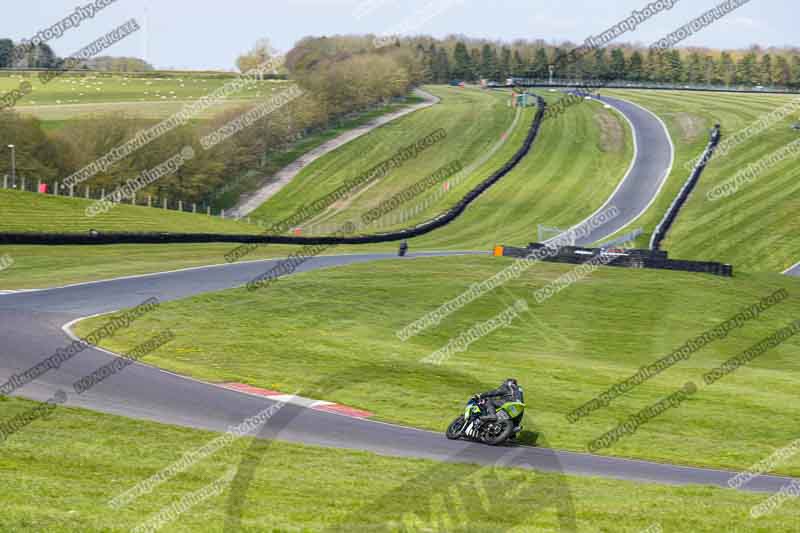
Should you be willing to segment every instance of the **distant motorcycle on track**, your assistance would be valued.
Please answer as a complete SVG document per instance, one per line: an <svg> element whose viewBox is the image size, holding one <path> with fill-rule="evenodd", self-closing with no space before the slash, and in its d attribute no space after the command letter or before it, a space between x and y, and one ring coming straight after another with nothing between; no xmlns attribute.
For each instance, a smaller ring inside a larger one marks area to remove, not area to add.
<svg viewBox="0 0 800 533"><path fill-rule="evenodd" d="M463 437L472 440L495 446L516 438L522 429L521 422L524 414L525 404L521 402L507 402L496 409L497 420L483 420L482 418L485 413L483 405L489 400L472 397L467 404L464 414L455 419L448 427L446 433L447 438L451 440L457 440Z"/></svg>

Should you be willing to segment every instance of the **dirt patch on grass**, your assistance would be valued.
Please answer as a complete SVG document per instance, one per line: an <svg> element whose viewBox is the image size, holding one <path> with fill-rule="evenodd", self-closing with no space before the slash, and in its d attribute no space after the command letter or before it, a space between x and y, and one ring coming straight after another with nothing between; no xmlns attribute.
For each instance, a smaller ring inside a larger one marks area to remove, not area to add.
<svg viewBox="0 0 800 533"><path fill-rule="evenodd" d="M687 141L694 141L706 133L705 121L701 117L687 113L676 113L676 119L681 129L683 139Z"/></svg>
<svg viewBox="0 0 800 533"><path fill-rule="evenodd" d="M607 110L603 109L595 113L594 117L600 130L599 146L602 151L607 152L621 152L624 148L624 133L623 128L619 120Z"/></svg>

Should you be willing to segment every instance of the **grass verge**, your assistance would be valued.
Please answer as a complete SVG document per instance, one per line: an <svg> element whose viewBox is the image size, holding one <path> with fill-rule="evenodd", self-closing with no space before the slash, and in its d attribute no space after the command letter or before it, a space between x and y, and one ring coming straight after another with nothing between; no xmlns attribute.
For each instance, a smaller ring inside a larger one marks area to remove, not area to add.
<svg viewBox="0 0 800 533"><path fill-rule="evenodd" d="M480 156L480 150L492 145L513 121L514 111L506 106L506 99L493 92L436 87L424 88L442 99L439 104L389 123L364 136L345 145L319 159L307 167L284 188L252 214L268 222L277 222L290 215L314 199L321 198L349 179L353 179L383 161L394 156L399 150L441 128L447 132L447 137L428 148L417 157L407 161L367 189L337 203L315 221L326 220L332 226L339 220L353 218L390 194L413 184L454 160L458 160L466 167ZM463 195L468 188L453 189L452 195Z"/></svg>
<svg viewBox="0 0 800 533"><path fill-rule="evenodd" d="M446 530L468 533L505 531L538 532L559 530L561 523L551 502L554 492L572 504L578 532L639 532L657 523L668 533L735 531L770 532L796 532L797 517L791 501L769 516L756 520L747 516L750 508L764 500L765 496L693 486L679 488L592 478L567 477L526 471L383 457L366 453L273 442L250 447L251 439L241 439L118 511L109 507L107 501L212 441L218 434L128 419L71 408L60 408L46 419L35 422L3 443L0 458L0 496L3 502L0 530L17 533L46 531L54 533L130 531L166 507L211 484L246 457L256 459L252 481L243 499L242 532L360 531L396 531L409 523L407 530ZM223 531L230 489L229 485L221 495L202 501L161 529L166 532ZM34 406L33 402L16 399L1 399L3 418L14 416ZM502 513L495 507L502 500Z"/></svg>
<svg viewBox="0 0 800 533"><path fill-rule="evenodd" d="M92 217L86 216L86 209L96 201L91 200L9 190L0 190L0 232L43 232L86 233L91 229L103 232L146 232L256 234L264 231L259 226L213 216L123 204L118 204L108 212ZM142 202L144 198L138 197L138 203Z"/></svg>
<svg viewBox="0 0 800 533"><path fill-rule="evenodd" d="M9 267L0 271L0 290L31 289L61 286L69 284L101 280L202 266L226 264L224 255L238 245L220 243L213 244L127 245L89 246L0 246L0 258L7 255L14 261ZM254 260L287 257L298 250L298 246L266 245L255 249L245 260ZM395 244L381 245L338 247L330 249L329 254L384 252L395 252L397 248Z"/></svg>

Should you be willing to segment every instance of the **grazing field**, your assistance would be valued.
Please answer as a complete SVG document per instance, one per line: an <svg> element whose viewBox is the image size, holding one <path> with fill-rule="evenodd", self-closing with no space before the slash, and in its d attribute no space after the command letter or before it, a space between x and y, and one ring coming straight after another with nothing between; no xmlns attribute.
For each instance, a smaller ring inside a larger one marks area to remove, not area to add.
<svg viewBox="0 0 800 533"><path fill-rule="evenodd" d="M82 109L86 111L116 109L108 104L129 103L146 109L156 102L165 104L190 101L205 96L234 79L228 78L190 74L183 76L147 77L137 77L133 74L115 74L89 73L81 78L72 74L58 77L45 84L39 80L37 73L11 73L0 77L0 94L17 89L23 80L31 83L33 91L16 105L21 112L37 115L41 111L55 111L47 108L54 106L69 106L64 108L77 114ZM258 81L235 95L236 100L267 99L273 91L286 85L287 81L275 80Z"/></svg>
<svg viewBox="0 0 800 533"><path fill-rule="evenodd" d="M553 447L578 451L640 410L650 406L691 381L700 389L685 403L662 414L601 453L668 462L735 469L746 468L797 438L795 401L800 365L794 355L800 347L800 336L791 338L715 384L704 386L702 375L797 319L800 307L793 280L775 274L741 275L734 279L687 273L603 268L538 305L531 293L571 271L570 265L538 264L496 290L480 297L415 337L401 343L395 333L513 263L507 259L459 257L380 262L294 275L257 292L235 289L167 303L103 345L122 353L156 330L172 329L177 339L146 358L147 362L180 373L216 382L237 382L319 398L370 410L381 419L442 431L480 384L484 391L497 386L502 379L515 375L527 390L527 429L543 433ZM790 297L738 328L576 423L568 422L566 415L602 392L783 287ZM466 351L451 353L439 367L421 361L475 325L496 317L518 299L525 299L531 308L509 324L474 342ZM775 467L778 472L800 476L800 457L795 456ZM335 381L340 375L342 390L332 393L317 390L315 384ZM100 317L79 324L78 333L90 331L104 321ZM354 384L347 371L359 373Z"/></svg>
<svg viewBox="0 0 800 533"><path fill-rule="evenodd" d="M368 453L264 441L252 446L252 439L243 438L166 482L127 506L117 510L108 506L106 502L218 438L218 434L128 419L71 408L60 408L45 420L37 421L4 442L0 465L0 496L4 503L0 529L11 532L128 532L180 499L209 485L250 458L254 466L247 490L237 490L243 501L242 527L244 531L390 531L416 518L420 527L438 528L458 524L464 533L512 529L523 533L555 529L560 523L552 497L557 493L567 520L574 517L578 532L615 531L637 533L657 523L667 531L716 532L747 523L748 531L794 532L797 518L790 503L758 521L748 517L749 508L762 502L766 496L695 486L681 488L516 470L384 457ZM220 495L200 502L162 530L223 532L233 485L227 485ZM36 406L32 401L0 399L4 417L12 417ZM453 498L454 491L467 506L442 508L440 502ZM503 500L503 513L492 512L497 499L506 494L517 495ZM251 469L246 465L240 470L244 480ZM381 473L364 477L365 472Z"/></svg>
<svg viewBox="0 0 800 533"><path fill-rule="evenodd" d="M180 76L138 77L134 74L106 74L93 72L81 77L74 75L58 77L44 85L38 78L37 73L6 73L0 76L0 95L17 88L22 81L29 81L34 91L21 100L14 109L24 116L33 116L42 120L45 127L52 130L58 129L64 122L113 113L131 118L147 120L158 120L171 116L193 101L209 94L231 81L232 77L209 76L188 73ZM287 86L288 82L280 80L267 80L258 82L197 116L200 121L230 109L240 107L244 104L269 98L273 92Z"/></svg>
<svg viewBox="0 0 800 533"><path fill-rule="evenodd" d="M731 150L727 155L720 155L711 161L689 201L684 208L663 245L673 256L687 259L714 260L733 264L737 270L781 272L795 263L800 257L800 174L796 156L774 166L732 196L714 201L707 200L707 193L719 185L734 177L736 173L791 142L800 139L800 133L789 127L800 118L800 113L796 112ZM644 106L661 117L667 124L676 147L676 163L666 186L651 208L635 225L645 227L646 233L638 242L645 246L649 243L650 235L690 173L685 163L700 156L708 141L708 131L716 123L721 123L723 130L723 142L778 108L797 100L797 96L644 91L603 91L611 96L627 99Z"/></svg>

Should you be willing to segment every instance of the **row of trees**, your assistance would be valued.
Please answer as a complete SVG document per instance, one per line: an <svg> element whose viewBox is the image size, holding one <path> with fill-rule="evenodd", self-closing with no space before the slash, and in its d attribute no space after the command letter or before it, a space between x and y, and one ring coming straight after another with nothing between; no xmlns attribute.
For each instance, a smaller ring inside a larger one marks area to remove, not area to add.
<svg viewBox="0 0 800 533"><path fill-rule="evenodd" d="M47 43L42 43L25 51L23 57L15 61L14 55L15 43L10 39L2 38L0 41L0 68L57 68L61 65L62 61Z"/></svg>
<svg viewBox="0 0 800 533"><path fill-rule="evenodd" d="M0 68L21 68L54 69L62 67L64 60L58 56L48 44L42 43L26 51L23 57L15 61L14 55L15 45L11 39L0 39ZM87 61L83 68L90 70L125 72L140 72L153 70L153 66L141 59L129 57L122 57L100 56Z"/></svg>
<svg viewBox="0 0 800 533"><path fill-rule="evenodd" d="M88 69L96 71L117 72L146 72L153 71L154 67L144 60L133 57L98 56L87 61L86 65Z"/></svg>
<svg viewBox="0 0 800 533"><path fill-rule="evenodd" d="M576 46L569 43L558 46L537 42L516 41L513 45L454 37L442 40L420 37L397 42L398 47L412 47L424 68L426 82L444 83L455 79L473 81L483 78L500 81L510 77L549 78L549 65L556 65L554 77L564 79L624 80L633 82L698 83L718 85L777 86L800 88L800 49L774 49L766 50L756 47L746 50L715 50L703 48L675 49L661 51L632 45L623 45L595 50L571 63L557 60Z"/></svg>

